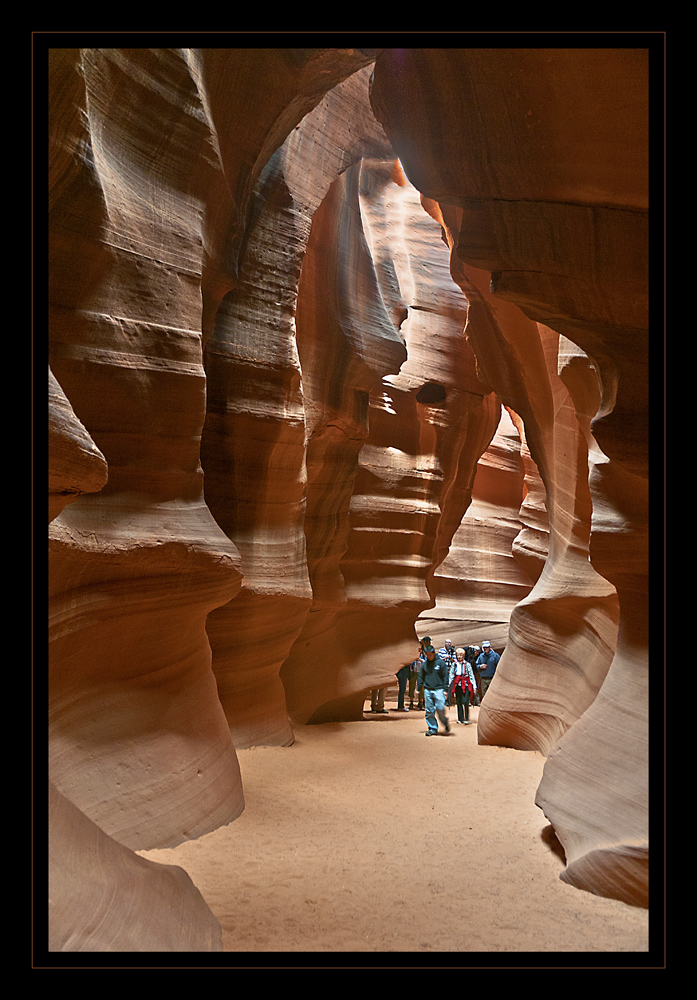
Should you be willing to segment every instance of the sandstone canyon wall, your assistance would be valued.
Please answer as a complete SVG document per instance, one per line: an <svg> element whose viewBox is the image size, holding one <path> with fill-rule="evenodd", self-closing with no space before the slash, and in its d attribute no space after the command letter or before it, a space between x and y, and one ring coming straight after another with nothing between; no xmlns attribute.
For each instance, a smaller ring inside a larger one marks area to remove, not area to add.
<svg viewBox="0 0 697 1000"><path fill-rule="evenodd" d="M528 595L541 570L517 554L527 532L535 530L541 539L543 562L547 549L548 524L543 487L516 423L521 422L503 406L495 436L477 464L471 502L454 536L448 553L433 576L434 606L421 613L417 626L419 634L450 638L454 646L478 645L487 638L495 650L501 651L507 646L511 613L521 600Z"/></svg>
<svg viewBox="0 0 697 1000"><path fill-rule="evenodd" d="M393 680L395 669L415 656L414 619L429 602L428 579L469 503L473 466L496 428L491 392L479 381L464 330L468 303L449 274L449 256L436 223L423 211L418 195L393 161L367 160L344 174L316 214L300 285L297 333L306 397L311 402L306 530L313 603L304 629L282 669L290 716L300 722L360 718L367 689ZM329 249L337 234L346 235L348 246L338 265ZM361 285L345 287L346 256ZM381 356L364 352L384 330ZM328 663L318 678L317 663Z"/></svg>
<svg viewBox="0 0 697 1000"><path fill-rule="evenodd" d="M52 49L49 54L49 607L50 946L52 950L206 950L220 948L219 928L185 872L145 862L134 851L174 845L235 820L245 806L235 748L292 742L294 725L360 717L365 694L414 656L418 617L457 622L464 641L486 621L507 649L480 716L480 740L541 751L549 756L538 799L567 852L565 878L582 888L646 905L646 294L645 67L642 52L310 49ZM631 111L619 122L614 89L619 77ZM575 100L580 84L593 88L586 105Z"/></svg>
<svg viewBox="0 0 697 1000"><path fill-rule="evenodd" d="M247 216L253 207L254 187L273 153L327 92L372 60L359 50L54 50L49 53L49 361L51 372L50 581L49 776L57 792L106 835L113 849L113 880L123 874L123 848L170 846L234 820L244 805L235 749L212 669L206 616L241 592L241 554L210 513L204 496L200 446L208 399L204 349L222 299L236 285ZM120 921L102 920L94 933L85 905L74 907L76 926L66 938L52 920L52 942L70 941L73 950L121 947ZM71 880L55 876L51 888L51 912L63 912ZM98 840L85 839L86 859L71 872L79 883ZM202 948L209 947L209 927L203 926ZM92 887L109 897L107 885ZM175 932L163 934L171 947ZM151 900L157 906L157 879Z"/></svg>
<svg viewBox="0 0 697 1000"><path fill-rule="evenodd" d="M529 50L391 50L378 54L371 97L373 106L407 172L435 216L442 219L452 251L452 274L469 299L468 335L483 372L504 403L522 419L528 447L543 480L550 528L548 553L534 589L512 612L509 643L480 719L479 739L542 749L549 757L537 799L566 850L565 879L583 888L643 904L647 901L648 827L648 218L648 51L640 49Z"/></svg>

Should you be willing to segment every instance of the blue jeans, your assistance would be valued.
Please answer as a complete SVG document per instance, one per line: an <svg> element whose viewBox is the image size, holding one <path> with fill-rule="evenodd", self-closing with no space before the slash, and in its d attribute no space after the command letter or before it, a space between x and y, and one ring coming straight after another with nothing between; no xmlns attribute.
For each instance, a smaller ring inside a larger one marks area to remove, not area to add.
<svg viewBox="0 0 697 1000"><path fill-rule="evenodd" d="M445 710L445 691L441 689L432 690L424 687L425 703L425 718L428 728L432 732L438 732L438 724L436 720L436 714L447 730L448 722Z"/></svg>

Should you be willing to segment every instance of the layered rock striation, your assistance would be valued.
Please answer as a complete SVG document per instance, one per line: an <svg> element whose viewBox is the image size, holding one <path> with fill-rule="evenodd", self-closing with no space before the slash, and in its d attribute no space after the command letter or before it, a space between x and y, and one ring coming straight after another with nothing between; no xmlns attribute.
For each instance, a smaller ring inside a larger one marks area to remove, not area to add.
<svg viewBox="0 0 697 1000"><path fill-rule="evenodd" d="M548 553L535 587L512 613L509 644L480 722L479 739L540 748L550 756L538 798L567 852L566 879L584 888L642 904L647 902L648 803L647 792L648 648L647 644L648 326L647 240L648 204L648 54L647 50L558 49L390 50L377 56L372 93L373 107L412 181L443 220L452 249L453 275L470 299L468 333L481 368L500 398L522 419L527 443L544 485L550 528ZM570 775L585 775L580 786Z"/></svg>
<svg viewBox="0 0 697 1000"><path fill-rule="evenodd" d="M49 423L51 948L55 950L203 950L221 947L216 923L185 873L145 862L134 851L175 845L234 820L245 806L235 748L292 742L294 725L361 717L364 696L414 656L417 620L449 624L466 641L497 639L507 648L480 714L480 741L543 751L549 758L537 798L567 852L564 878L581 888L644 905L647 899L647 565L646 70L643 50L54 49L49 52Z"/></svg>
<svg viewBox="0 0 697 1000"><path fill-rule="evenodd" d="M449 274L449 256L436 223L423 211L418 194L395 162L366 159L338 180L315 215L300 284L297 334L308 420L306 538L313 602L306 623L281 671L290 717L300 722L361 718L366 689L392 682L396 669L413 658L416 644L414 620L431 601L429 582L469 502L474 465L495 431L496 418L490 390L477 376L473 357L463 333L468 303Z"/></svg>
<svg viewBox="0 0 697 1000"><path fill-rule="evenodd" d="M245 805L235 751L212 669L206 620L210 612L236 596L241 589L240 552L211 514L204 497L200 448L208 398L204 347L221 300L236 283L239 257L255 183L275 150L332 87L371 61L360 50L54 50L50 52L49 252L49 364L53 376L50 497L50 580L49 775L57 791L109 837L130 850L170 846L234 820ZM120 948L118 931L105 921L102 948ZM81 949L80 935L69 937L73 950Z"/></svg>
<svg viewBox="0 0 697 1000"><path fill-rule="evenodd" d="M528 595L541 568L531 567L526 558L518 558L518 550L533 521L531 512L533 499L542 494L542 506L534 511L540 515L535 524L546 555L548 527L541 483L519 431L520 419L501 406L499 423L495 436L477 464L472 491L472 501L454 535L447 556L434 573L433 585L435 604L421 614L417 627L421 635L448 637L455 646L479 645L486 639L499 651L504 649L508 641L511 612Z"/></svg>
<svg viewBox="0 0 697 1000"><path fill-rule="evenodd" d="M285 745L294 741L279 671L303 628L313 599L314 555L306 537L311 520L318 441L332 435L319 427L317 384L334 379L339 393L345 360L350 356L370 374L358 375L347 391L353 406L353 395L364 391L382 365L398 370L403 347L380 313L360 317L359 310L379 302L370 286L372 263L368 254L361 257L359 217L345 203L347 178L357 178L363 155L392 156L391 147L369 108L368 89L370 66L335 87L293 130L264 167L254 192L239 262L237 285L222 300L205 350L208 402L202 445L206 501L216 519L241 554L244 579L239 597L210 614L207 627L213 650L215 677L236 747L261 743ZM328 285L317 298L322 306L332 281L343 310L353 307L354 315L327 317L317 344L296 332L308 320L297 315L308 310L308 295L299 301L300 272L307 267L312 219L325 213L329 247L315 248L320 221L315 221L314 253L327 270L317 278ZM350 484L361 435L335 456L332 474ZM352 343L342 332L360 331L364 341ZM340 499L324 499L328 484L318 491L325 505L341 504ZM338 433L336 447L343 445L344 433ZM333 212L347 214L343 225ZM399 355L389 358L396 345Z"/></svg>

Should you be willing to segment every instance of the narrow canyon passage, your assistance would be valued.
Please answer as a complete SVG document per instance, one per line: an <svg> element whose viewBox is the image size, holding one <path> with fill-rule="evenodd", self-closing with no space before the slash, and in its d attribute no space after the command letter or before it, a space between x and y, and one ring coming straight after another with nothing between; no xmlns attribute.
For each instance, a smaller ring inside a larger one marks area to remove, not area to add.
<svg viewBox="0 0 697 1000"><path fill-rule="evenodd" d="M612 32L578 47L525 33L508 49L463 37L456 46L376 48L298 48L299 34L271 48L262 32L259 45L161 48L65 47L65 36L47 34L48 100L49 624L49 952L235 953L251 967L273 964L271 954L364 955L366 966L390 954L397 968L453 955L484 968L496 953L622 955L645 967L649 956L649 482L649 401L656 377L649 360L649 82L663 79L663 38L651 33L627 45ZM470 725L428 741L423 713L365 715L365 692L386 687L414 658L427 630L436 644L500 653L496 675ZM651 662L652 711L660 696Z"/></svg>
<svg viewBox="0 0 697 1000"><path fill-rule="evenodd" d="M396 713L396 701L388 696L389 716L365 715L364 721L299 727L292 747L255 747L238 752L246 802L245 811L234 823L174 849L139 852L144 858L185 868L223 928L223 952L286 953L394 952L384 963L413 964L413 955L442 953L445 965L494 965L489 952L603 952L628 953L648 950L648 911L574 889L558 879L564 863L548 844L548 822L533 801L545 762L542 754L477 744L477 708L473 709L470 727L455 725L455 710L450 708L451 736L425 740L424 712Z"/></svg>

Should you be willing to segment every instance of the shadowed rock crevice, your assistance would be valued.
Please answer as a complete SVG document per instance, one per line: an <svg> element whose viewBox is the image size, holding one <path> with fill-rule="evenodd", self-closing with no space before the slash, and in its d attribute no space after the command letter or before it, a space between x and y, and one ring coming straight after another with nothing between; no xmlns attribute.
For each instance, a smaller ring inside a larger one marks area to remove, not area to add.
<svg viewBox="0 0 697 1000"><path fill-rule="evenodd" d="M446 396L446 392L445 387L437 383L427 383L416 393L416 400L423 405L436 405L445 402Z"/></svg>

